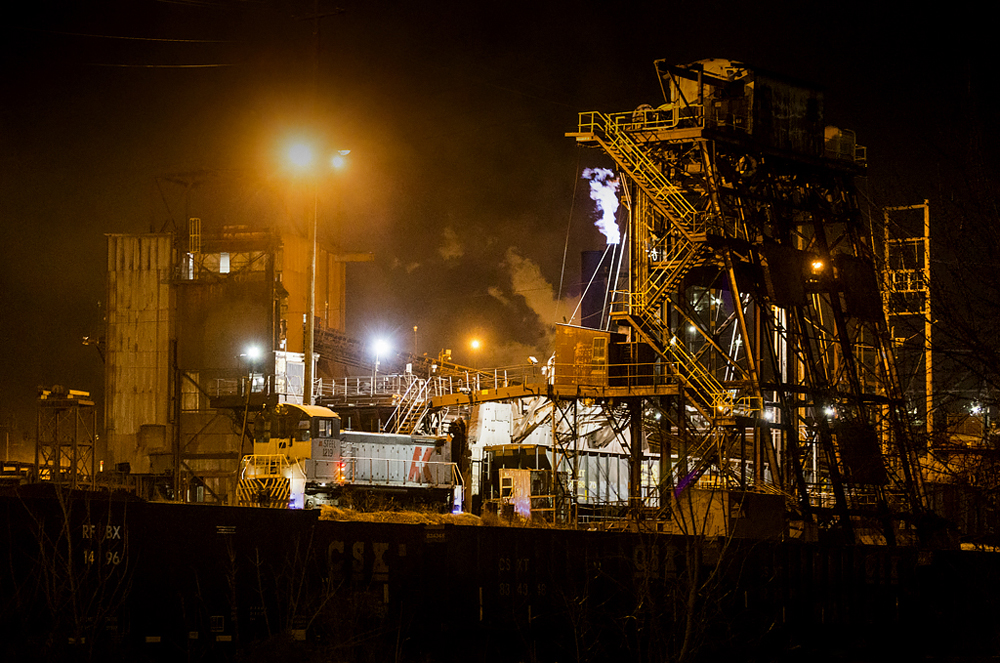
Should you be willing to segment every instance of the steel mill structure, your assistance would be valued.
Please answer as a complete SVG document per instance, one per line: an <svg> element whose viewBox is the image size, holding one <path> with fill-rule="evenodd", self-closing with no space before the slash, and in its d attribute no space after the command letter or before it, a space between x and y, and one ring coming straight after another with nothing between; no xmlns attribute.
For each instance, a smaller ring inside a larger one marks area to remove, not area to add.
<svg viewBox="0 0 1000 663"><path fill-rule="evenodd" d="M664 100L623 112L582 111L572 139L612 159L616 169L589 169L592 190L601 189L606 251L584 256L583 326L557 325L553 355L511 374L454 365L447 350L435 357L394 354L373 366L365 346L344 334L344 262L370 258L321 247L322 314L315 319L315 405L337 414L339 429L408 437L411 446L431 436L448 442L456 504L572 523L607 523L711 535L829 537L846 542L897 543L912 540L926 511L879 284L898 277L894 261L875 248L884 231L860 210L854 180L865 173L864 152L850 132L825 125L820 91L728 60L706 60L681 67L654 63ZM173 234L108 237L107 456L137 482L166 483L173 498L234 503L242 459L269 434L254 427L277 408L306 405L302 380L306 351L303 312L309 310L302 270L305 233L260 219L255 226L227 226L203 234L198 219L190 219L186 238ZM347 477L360 451L331 442L322 459ZM400 466L409 490L425 473ZM246 340L253 340L262 356L243 354ZM425 462L410 450L404 462Z"/></svg>
<svg viewBox="0 0 1000 663"><path fill-rule="evenodd" d="M864 152L850 132L823 125L823 95L814 89L726 60L706 60L683 67L655 63L665 103L617 113L583 112L573 138L612 157L620 174L627 219L621 251L610 278L611 302L609 328L625 336L621 347L637 385L672 385L676 394L638 396L630 408L633 430L641 415L656 414L663 483L676 496L701 483L711 468L715 483L742 490L781 493L806 528L837 529L846 540L896 540L923 510L919 480L880 295L871 232L859 208L854 179L864 172Z"/></svg>
<svg viewBox="0 0 1000 663"><path fill-rule="evenodd" d="M873 229L859 207L854 180L865 172L865 151L850 132L823 124L823 94L806 86L726 60L705 60L681 67L655 63L665 103L617 113L582 112L574 138L580 145L599 149L616 163L623 211L619 216L622 239L606 231L610 243L594 274L583 274L583 283L606 280L605 310L582 316L599 322L597 330L559 326L553 368L544 386L524 386L437 397L435 405L474 404L496 399L533 397L548 400L553 496L566 504L555 513L574 519L591 483L580 474L581 458L590 448L596 426L611 432L631 459L628 516L634 521L653 520L659 529L703 534L766 535L775 522L762 512L785 506L791 530L808 539L823 532L840 540L892 544L915 537L926 510L879 285L885 267L873 252Z"/></svg>

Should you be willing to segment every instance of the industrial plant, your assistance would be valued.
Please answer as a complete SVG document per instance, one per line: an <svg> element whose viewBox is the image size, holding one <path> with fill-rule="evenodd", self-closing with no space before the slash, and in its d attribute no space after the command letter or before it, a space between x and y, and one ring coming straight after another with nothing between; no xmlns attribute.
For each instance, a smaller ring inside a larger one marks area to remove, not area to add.
<svg viewBox="0 0 1000 663"><path fill-rule="evenodd" d="M942 590L924 576L934 563L957 566L952 556L992 526L971 515L947 464L968 461L986 432L965 417L960 432L932 412L930 212L927 204L874 210L861 199L868 157L852 130L824 123L824 93L810 85L733 60L709 59L682 65L654 62L661 99L638 99L634 109L582 111L564 139L613 163L614 168L583 170L605 246L581 256L580 307L572 319L553 325L549 353L505 368L461 365L447 348L424 354L379 348L347 334L348 265L373 259L318 236L315 215L298 228L265 217L222 223L203 216L161 233L107 235L105 335L97 342L104 361L105 403L82 392L53 387L39 394L35 463L5 465L9 485L70 488L80 500L111 495L102 507L65 507L76 527L112 528L141 513L175 525L192 513L205 548L255 546L262 565L290 559L281 540L304 546L304 527L343 526L316 534L323 544L281 573L313 578L310 619L301 610L284 626L297 643L325 643L353 605L360 629L409 619L447 641L450 633L419 572L438 561L461 570L432 575L455 613L456 646L432 649L445 661L487 636L514 631L546 661L572 651L564 623L576 624L577 660L597 660L617 647L686 656L744 635L846 627L897 628ZM222 637L264 638L280 629L266 615L289 596L261 585L245 614L222 603L237 574L236 560L204 589L216 602L198 617L161 606L153 611L177 633L152 633L153 619L135 618L135 647L165 659L178 648L218 653ZM129 557L141 569L139 544L160 547L146 530L124 543L112 538L68 539L100 562ZM944 429L955 454L929 462L928 447ZM133 590L156 601L166 586L140 573ZM727 631L711 620L736 609L753 615ZM193 552L175 542L148 556L181 559ZM129 599L122 593L97 621L110 619ZM642 625L611 629L619 611ZM343 600L335 617L323 612L333 595ZM691 620L705 620L697 646Z"/></svg>

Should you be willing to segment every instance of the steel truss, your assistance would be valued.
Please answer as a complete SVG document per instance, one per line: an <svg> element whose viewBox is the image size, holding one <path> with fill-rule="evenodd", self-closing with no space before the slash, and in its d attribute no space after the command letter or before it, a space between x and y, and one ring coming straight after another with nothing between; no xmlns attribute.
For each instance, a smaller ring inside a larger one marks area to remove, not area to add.
<svg viewBox="0 0 1000 663"><path fill-rule="evenodd" d="M668 371L686 387L687 404L663 408L675 413L669 436L677 442L677 465L662 477L678 492L700 479L710 466L733 487L788 494L802 520L840 531L849 539L869 536L893 543L900 531L900 518L922 513L920 487L878 289L870 236L857 203L854 180L861 170L853 163L755 147L746 135L708 127L696 116L687 124L664 120L662 113L635 112L612 115L581 112L577 142L598 147L615 160L622 177L627 218L627 278L613 284L612 324L629 334L630 342L649 346Z"/></svg>
<svg viewBox="0 0 1000 663"><path fill-rule="evenodd" d="M96 408L86 392L57 389L43 391L38 400L35 465L35 475L39 480L64 485L72 489L87 487L94 488L96 479L94 445L97 438L96 419Z"/></svg>

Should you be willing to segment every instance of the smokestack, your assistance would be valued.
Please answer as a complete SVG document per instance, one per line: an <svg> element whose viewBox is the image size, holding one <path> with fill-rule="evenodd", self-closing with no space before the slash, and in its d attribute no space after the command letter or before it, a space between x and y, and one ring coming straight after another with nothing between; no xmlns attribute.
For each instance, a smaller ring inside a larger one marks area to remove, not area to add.
<svg viewBox="0 0 1000 663"><path fill-rule="evenodd" d="M581 281L584 292L580 306L581 318L581 326L594 329L601 329L606 296L609 281L610 267L613 262L614 250L609 251L581 251Z"/></svg>

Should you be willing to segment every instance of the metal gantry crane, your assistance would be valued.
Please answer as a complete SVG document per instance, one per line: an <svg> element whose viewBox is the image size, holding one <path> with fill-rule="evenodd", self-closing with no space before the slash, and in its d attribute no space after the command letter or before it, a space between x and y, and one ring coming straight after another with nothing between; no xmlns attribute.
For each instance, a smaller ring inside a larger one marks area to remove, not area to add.
<svg viewBox="0 0 1000 663"><path fill-rule="evenodd" d="M852 133L824 126L821 92L727 60L707 60L684 66L655 65L665 103L620 113L582 112L574 137L581 145L597 147L614 160L621 175L628 218L621 278L612 283L611 328L625 333L632 363L654 362L651 379L681 384L676 396L657 396L656 407L673 418L670 430L676 466L661 477L677 495L697 483L709 468L728 484L747 490L779 492L790 497L803 521L840 531L847 540L869 537L895 543L902 519L922 512L919 483L867 228L857 202L854 179L863 172L864 149L856 146Z"/></svg>

